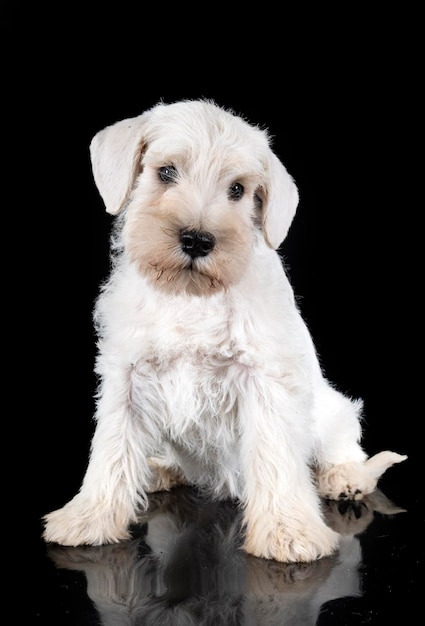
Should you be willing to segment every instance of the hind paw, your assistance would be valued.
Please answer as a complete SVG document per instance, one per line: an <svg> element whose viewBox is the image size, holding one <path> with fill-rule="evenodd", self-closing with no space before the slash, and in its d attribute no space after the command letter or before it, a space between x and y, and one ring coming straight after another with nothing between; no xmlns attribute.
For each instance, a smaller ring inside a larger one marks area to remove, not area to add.
<svg viewBox="0 0 425 626"><path fill-rule="evenodd" d="M377 454L363 462L351 462L332 466L326 469L319 469L317 475L317 484L320 495L326 499L337 500L345 499L356 500L362 499L366 495L372 493L376 489L379 479L388 468L407 459L407 456L388 451L384 451Z"/></svg>

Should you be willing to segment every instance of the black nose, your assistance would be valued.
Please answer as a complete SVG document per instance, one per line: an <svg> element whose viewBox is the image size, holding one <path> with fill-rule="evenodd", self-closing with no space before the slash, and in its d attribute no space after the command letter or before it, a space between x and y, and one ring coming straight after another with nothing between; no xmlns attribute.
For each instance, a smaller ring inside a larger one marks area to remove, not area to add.
<svg viewBox="0 0 425 626"><path fill-rule="evenodd" d="M199 231L191 230L189 231L182 231L180 234L180 239L182 250L193 258L207 256L215 246L215 238L211 233Z"/></svg>

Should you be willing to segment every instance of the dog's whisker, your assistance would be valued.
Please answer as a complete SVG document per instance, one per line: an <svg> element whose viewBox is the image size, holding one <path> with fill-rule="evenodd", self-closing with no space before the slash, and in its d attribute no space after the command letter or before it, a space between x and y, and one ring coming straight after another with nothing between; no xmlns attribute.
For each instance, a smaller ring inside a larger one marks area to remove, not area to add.
<svg viewBox="0 0 425 626"><path fill-rule="evenodd" d="M156 280L159 280L161 277L163 273L163 269L157 268L159 267L151 263L151 266L153 270L156 274Z"/></svg>
<svg viewBox="0 0 425 626"><path fill-rule="evenodd" d="M179 232L176 228L170 227L169 228L165 227L161 227L161 232L168 237L174 239L176 238L176 233Z"/></svg>

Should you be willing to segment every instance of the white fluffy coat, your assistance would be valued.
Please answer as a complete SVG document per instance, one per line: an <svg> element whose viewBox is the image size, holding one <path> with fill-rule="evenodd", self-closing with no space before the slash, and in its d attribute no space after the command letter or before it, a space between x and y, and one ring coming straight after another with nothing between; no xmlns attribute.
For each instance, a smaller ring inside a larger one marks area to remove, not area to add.
<svg viewBox="0 0 425 626"><path fill-rule="evenodd" d="M359 498L373 491L383 470L406 457L386 451L369 460L361 446L361 401L345 397L324 379L310 334L299 312L277 248L286 235L298 204L298 191L287 170L272 151L267 133L209 101L185 101L167 105L161 103L138 117L116 123L97 134L91 144L94 177L108 211L117 215L112 242L113 267L109 279L102 287L94 313L99 340L96 369L100 382L97 398L96 425L88 468L80 492L64 507L45 516L45 540L68 545L112 543L129 537L129 526L148 505L148 493L183 483L195 485L215 498L236 498L243 510L244 548L253 555L283 561L311 561L334 552L340 538L323 520L320 498Z"/></svg>

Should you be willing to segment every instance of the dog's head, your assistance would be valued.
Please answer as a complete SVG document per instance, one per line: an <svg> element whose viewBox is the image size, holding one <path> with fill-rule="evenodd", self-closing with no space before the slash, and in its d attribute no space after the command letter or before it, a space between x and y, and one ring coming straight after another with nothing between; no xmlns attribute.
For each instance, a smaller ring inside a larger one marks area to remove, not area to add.
<svg viewBox="0 0 425 626"><path fill-rule="evenodd" d="M159 104L137 117L123 120L97 133L90 144L94 179L109 213L116 214L125 211L123 242L126 253L142 273L158 286L173 292L208 295L238 282L248 265L257 234L261 232L268 246L275 250L285 238L298 204L298 194L295 184L283 165L272 151L267 132L249 124L241 117L207 100L189 100L168 104Z"/></svg>

